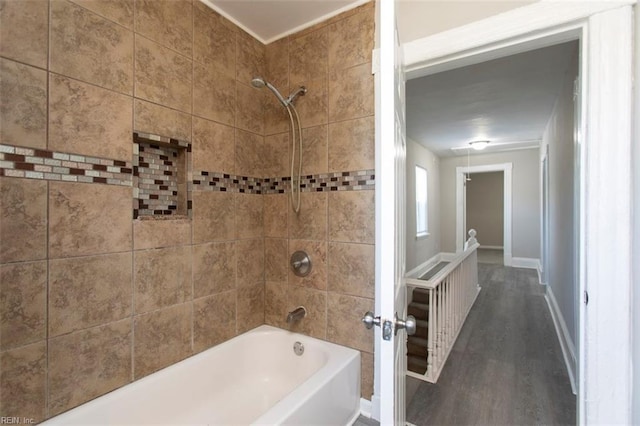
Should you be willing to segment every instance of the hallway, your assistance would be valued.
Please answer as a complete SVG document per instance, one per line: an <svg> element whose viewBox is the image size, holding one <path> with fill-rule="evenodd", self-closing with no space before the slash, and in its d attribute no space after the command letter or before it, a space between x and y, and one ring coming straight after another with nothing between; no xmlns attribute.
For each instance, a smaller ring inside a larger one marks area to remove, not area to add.
<svg viewBox="0 0 640 426"><path fill-rule="evenodd" d="M535 270L510 268L494 264L478 263L478 269L481 292L465 323L437 384L421 383L407 409L407 421L416 425L468 424L514 425L541 424L575 424L576 407L561 351L544 295L544 287L540 287Z"/></svg>

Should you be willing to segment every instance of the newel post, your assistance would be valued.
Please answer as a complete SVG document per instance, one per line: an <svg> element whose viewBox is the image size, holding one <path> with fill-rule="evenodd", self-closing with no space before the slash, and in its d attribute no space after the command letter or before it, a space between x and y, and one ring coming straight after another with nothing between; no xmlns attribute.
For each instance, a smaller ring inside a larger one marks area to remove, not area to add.
<svg viewBox="0 0 640 426"><path fill-rule="evenodd" d="M477 233L475 229L470 229L468 232L469 237L467 241L465 242L464 246L464 250L466 250L471 246L477 243L478 242L476 238Z"/></svg>

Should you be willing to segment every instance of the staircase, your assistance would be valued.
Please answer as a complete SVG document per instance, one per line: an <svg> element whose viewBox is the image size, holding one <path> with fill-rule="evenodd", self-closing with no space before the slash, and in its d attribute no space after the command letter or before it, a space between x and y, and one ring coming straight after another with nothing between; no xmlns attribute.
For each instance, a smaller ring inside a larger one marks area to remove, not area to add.
<svg viewBox="0 0 640 426"><path fill-rule="evenodd" d="M418 288L414 288L412 295L412 301L408 306L408 314L414 316L417 323L416 333L408 337L407 346L407 353L408 357L407 361L409 370L419 374L425 374L427 369L428 325L429 301L429 291Z"/></svg>

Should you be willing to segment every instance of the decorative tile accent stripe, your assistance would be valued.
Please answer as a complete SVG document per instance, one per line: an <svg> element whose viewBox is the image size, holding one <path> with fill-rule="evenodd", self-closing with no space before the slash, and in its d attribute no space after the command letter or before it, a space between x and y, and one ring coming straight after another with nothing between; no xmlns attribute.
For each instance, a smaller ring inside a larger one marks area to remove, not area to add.
<svg viewBox="0 0 640 426"><path fill-rule="evenodd" d="M301 192L307 192L344 191L367 190L373 190L375 187L375 175L374 170L362 170L358 171L337 172L324 174L308 175L301 177ZM269 178L263 179L262 188L262 193L267 194L290 192L290 177L281 177L279 178Z"/></svg>
<svg viewBox="0 0 640 426"><path fill-rule="evenodd" d="M0 176L59 181L95 183L124 186L132 186L132 164L129 162L51 151L5 145L0 145Z"/></svg>
<svg viewBox="0 0 640 426"><path fill-rule="evenodd" d="M274 194L290 192L290 177L264 178L247 177L204 171L194 172L193 183L193 189L198 190L258 194ZM371 190L375 189L375 177L374 170L341 172L301 176L301 192L319 192L338 191Z"/></svg>
<svg viewBox="0 0 640 426"><path fill-rule="evenodd" d="M189 184L189 168L191 164L191 144L186 141L140 132L134 132L133 137L134 141L133 178L134 194L133 217L150 216L191 215L191 188Z"/></svg>
<svg viewBox="0 0 640 426"><path fill-rule="evenodd" d="M264 179L253 177L240 176L214 172L201 171L194 173L192 182L194 190L238 193L257 194L261 194L261 186Z"/></svg>

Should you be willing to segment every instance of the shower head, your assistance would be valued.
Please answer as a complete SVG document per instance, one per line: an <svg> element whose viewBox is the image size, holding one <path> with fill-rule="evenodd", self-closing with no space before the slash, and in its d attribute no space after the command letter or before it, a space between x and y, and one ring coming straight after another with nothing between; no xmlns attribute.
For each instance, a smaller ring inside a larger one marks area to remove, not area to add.
<svg viewBox="0 0 640 426"><path fill-rule="evenodd" d="M263 78L259 77L256 77L252 79L251 83L253 87L258 88L262 88L266 86L266 82Z"/></svg>
<svg viewBox="0 0 640 426"><path fill-rule="evenodd" d="M289 101L285 99L275 87L267 81L261 77L254 77L251 82L252 86L256 88L260 88L267 87L277 98L283 106L288 107Z"/></svg>

